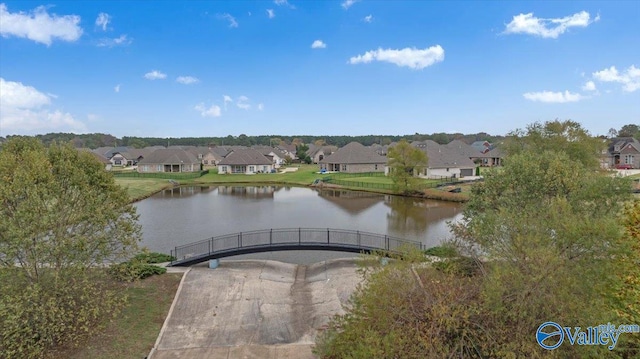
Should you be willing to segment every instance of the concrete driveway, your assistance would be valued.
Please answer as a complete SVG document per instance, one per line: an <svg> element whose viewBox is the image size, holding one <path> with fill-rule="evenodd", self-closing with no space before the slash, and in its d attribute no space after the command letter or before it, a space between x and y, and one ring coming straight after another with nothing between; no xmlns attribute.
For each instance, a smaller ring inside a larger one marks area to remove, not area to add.
<svg viewBox="0 0 640 359"><path fill-rule="evenodd" d="M343 313L343 308L361 278L357 271L356 259L338 259L306 266L265 260L221 261L218 269L210 269L204 265L194 266L185 274L176 298L150 358L156 359L187 358L314 358L311 351L319 328L323 327L334 314Z"/></svg>

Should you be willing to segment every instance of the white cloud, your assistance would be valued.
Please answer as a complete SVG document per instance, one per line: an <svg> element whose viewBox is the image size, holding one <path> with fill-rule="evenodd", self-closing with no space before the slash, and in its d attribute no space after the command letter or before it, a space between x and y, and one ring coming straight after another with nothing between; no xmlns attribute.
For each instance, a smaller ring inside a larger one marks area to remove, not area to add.
<svg viewBox="0 0 640 359"><path fill-rule="evenodd" d="M311 48L314 49L325 48L328 46L321 40L316 40L312 43Z"/></svg>
<svg viewBox="0 0 640 359"><path fill-rule="evenodd" d="M596 91L597 89L595 83L592 81L588 81L582 86L582 90L585 91Z"/></svg>
<svg viewBox="0 0 640 359"><path fill-rule="evenodd" d="M598 71L592 74L595 79L602 82L612 82L621 83L623 86L623 91L629 92L633 92L640 89L640 68L636 68L635 65L631 65L627 70L621 73L617 70L615 66Z"/></svg>
<svg viewBox="0 0 640 359"><path fill-rule="evenodd" d="M278 6L283 6L288 7L292 9L295 9L295 6L290 4L287 0L274 0L274 3Z"/></svg>
<svg viewBox="0 0 640 359"><path fill-rule="evenodd" d="M369 15L365 16L363 19L364 22L371 23L373 21L373 17L370 13Z"/></svg>
<svg viewBox="0 0 640 359"><path fill-rule="evenodd" d="M118 93L120 92L121 84L119 84L114 87L114 92Z"/></svg>
<svg viewBox="0 0 640 359"><path fill-rule="evenodd" d="M257 109L260 111L263 111L264 109L264 105L261 103L257 105Z"/></svg>
<svg viewBox="0 0 640 359"><path fill-rule="evenodd" d="M106 47L123 46L130 45L133 41L133 39L128 37L125 33L116 38L104 38L100 40L97 44L98 47Z"/></svg>
<svg viewBox="0 0 640 359"><path fill-rule="evenodd" d="M233 102L233 100L230 96L226 95L223 95L224 109L227 110L227 104Z"/></svg>
<svg viewBox="0 0 640 359"><path fill-rule="evenodd" d="M199 79L195 77L189 76L180 76L176 78L177 83L186 84L184 85L194 84L199 82Z"/></svg>
<svg viewBox="0 0 640 359"><path fill-rule="evenodd" d="M586 97L576 93L572 93L568 91L560 92L543 91L541 92L529 92L522 95L528 100L536 102L553 103L560 103L577 102L586 98Z"/></svg>
<svg viewBox="0 0 640 359"><path fill-rule="evenodd" d="M6 81L0 77L0 127L6 132L10 132L15 131L19 133L49 130L86 131L86 127L82 122L75 120L71 114L63 112L59 110L51 110L47 108L56 96L43 93L31 86L24 85L20 82Z"/></svg>
<svg viewBox="0 0 640 359"><path fill-rule="evenodd" d="M105 13L99 13L98 17L96 18L95 25L102 28L103 31L106 31L109 23L111 21L111 17L109 14Z"/></svg>
<svg viewBox="0 0 640 359"><path fill-rule="evenodd" d="M345 0L345 1L341 3L341 5L345 10L349 9L352 5L359 1L360 0Z"/></svg>
<svg viewBox="0 0 640 359"><path fill-rule="evenodd" d="M425 49L407 48L398 50L392 49L384 49L380 48L376 50L366 52L365 54L349 58L349 64L369 63L375 61L389 62L401 67L408 67L414 69L422 69L444 60L445 51L439 44Z"/></svg>
<svg viewBox="0 0 640 359"><path fill-rule="evenodd" d="M27 38L36 42L42 43L48 46L52 43L53 39L58 39L71 42L78 40L83 32L79 24L81 20L80 16L74 15L69 15L59 16L55 14L48 15L46 7L41 6L28 13L23 12L9 13L6 6L3 2L0 6L0 36L5 37L14 36L23 38Z"/></svg>
<svg viewBox="0 0 640 359"><path fill-rule="evenodd" d="M249 98L245 96L241 96L237 98L236 102L236 106L241 109L248 110L250 109L251 105L248 103L249 99Z"/></svg>
<svg viewBox="0 0 640 359"><path fill-rule="evenodd" d="M269 19L271 19L275 17L275 13L273 9L267 9L266 11Z"/></svg>
<svg viewBox="0 0 640 359"><path fill-rule="evenodd" d="M232 28L236 28L238 27L238 23L235 18L231 15L227 13L222 14L218 15L219 18L227 20L229 23L229 27Z"/></svg>
<svg viewBox="0 0 640 359"><path fill-rule="evenodd" d="M590 19L590 14L585 11L561 18L553 18L547 19L534 17L533 13L521 14L514 16L511 22L507 24L504 33L509 34L515 34L522 33L537 36L544 38L556 38L572 27L586 27L592 23L600 20L599 14L592 22Z"/></svg>
<svg viewBox="0 0 640 359"><path fill-rule="evenodd" d="M146 79L151 80L165 79L167 76L167 75L159 71L155 70L152 71L147 73L144 76Z"/></svg>
<svg viewBox="0 0 640 359"><path fill-rule="evenodd" d="M220 117L221 115L221 109L218 105L213 105L208 108L206 107L204 103L200 103L193 108L198 111L199 111L202 117Z"/></svg>

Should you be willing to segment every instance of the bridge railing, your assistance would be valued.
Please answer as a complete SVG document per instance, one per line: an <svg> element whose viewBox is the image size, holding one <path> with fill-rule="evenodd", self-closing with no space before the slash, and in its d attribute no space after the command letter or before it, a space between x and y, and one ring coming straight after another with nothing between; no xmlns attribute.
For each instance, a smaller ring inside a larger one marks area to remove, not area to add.
<svg viewBox="0 0 640 359"><path fill-rule="evenodd" d="M278 229L271 229L241 232L213 237L200 241L176 247L171 251L171 255L176 258L175 263L195 257L202 257L218 253L254 247L303 246L307 247L312 246L333 246L355 248L365 250L381 250L393 252L399 251L407 247L412 248L422 249L422 243L392 236L360 231L324 228L282 228Z"/></svg>

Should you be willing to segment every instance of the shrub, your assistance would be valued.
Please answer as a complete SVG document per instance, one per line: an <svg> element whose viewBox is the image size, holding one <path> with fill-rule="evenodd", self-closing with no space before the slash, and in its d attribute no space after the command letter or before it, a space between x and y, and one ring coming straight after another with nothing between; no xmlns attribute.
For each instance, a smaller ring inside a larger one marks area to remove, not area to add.
<svg viewBox="0 0 640 359"><path fill-rule="evenodd" d="M161 253L153 252L145 252L137 255L132 259L143 263L147 263L151 264L156 263L170 262L176 260L176 258L170 255Z"/></svg>
<svg viewBox="0 0 640 359"><path fill-rule="evenodd" d="M154 275L158 275L166 273L166 268L150 264L135 260L125 262L112 266L109 271L113 278L119 281L130 282L146 278Z"/></svg>
<svg viewBox="0 0 640 359"><path fill-rule="evenodd" d="M427 255L443 258L450 258L454 257L458 255L457 251L454 247L450 246L435 246L437 247L432 247L424 251L424 254Z"/></svg>

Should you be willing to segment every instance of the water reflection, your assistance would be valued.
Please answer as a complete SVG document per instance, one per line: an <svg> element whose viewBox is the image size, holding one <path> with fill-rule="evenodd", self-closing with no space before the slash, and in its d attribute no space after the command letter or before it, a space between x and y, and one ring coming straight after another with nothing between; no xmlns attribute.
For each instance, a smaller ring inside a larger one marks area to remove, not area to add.
<svg viewBox="0 0 640 359"><path fill-rule="evenodd" d="M372 193L334 189L316 189L319 197L328 201L334 204L349 214L357 214L370 208L383 200L383 195Z"/></svg>
<svg viewBox="0 0 640 359"><path fill-rule="evenodd" d="M269 186L218 186L218 193L222 195L227 195L236 196L242 198L254 199L269 198L273 198L275 192L281 189L283 187Z"/></svg>
<svg viewBox="0 0 640 359"><path fill-rule="evenodd" d="M429 232L429 228L435 226L447 226L447 221L455 219L461 212L461 205L450 202L393 196L386 195L384 199L384 204L393 209L387 213L388 232L393 233L397 233L406 235L410 233L416 235L424 234ZM444 235L441 239L446 239Z"/></svg>
<svg viewBox="0 0 640 359"><path fill-rule="evenodd" d="M361 192L331 189L318 190L309 188L272 186L234 186L181 187L170 189L136 203L143 231L143 245L154 251L166 253L175 246L190 243L215 236L246 231L274 228L331 228L357 230L385 234L420 241L428 246L437 245L450 234L446 222L460 217L461 205L457 203L434 201ZM266 258L273 258L271 254Z"/></svg>

